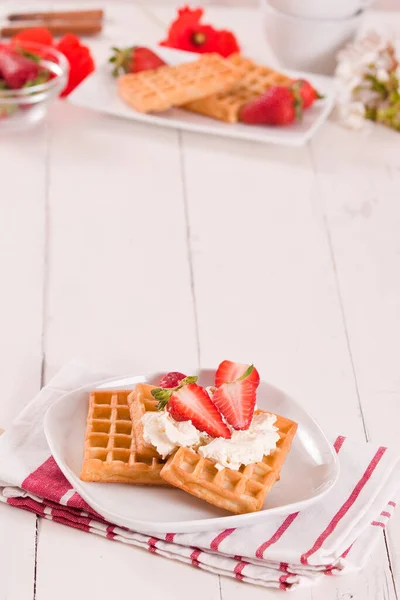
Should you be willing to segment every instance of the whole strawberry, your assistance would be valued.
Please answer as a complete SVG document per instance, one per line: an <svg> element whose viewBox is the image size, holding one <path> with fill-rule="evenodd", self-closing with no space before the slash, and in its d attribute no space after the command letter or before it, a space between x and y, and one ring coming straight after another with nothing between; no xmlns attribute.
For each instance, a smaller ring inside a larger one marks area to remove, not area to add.
<svg viewBox="0 0 400 600"><path fill-rule="evenodd" d="M301 108L300 103L291 89L283 86L271 86L265 93L243 106L239 114L240 121L249 124L286 125L293 123L296 119L301 117Z"/></svg>
<svg viewBox="0 0 400 600"><path fill-rule="evenodd" d="M292 88L299 93L303 102L303 108L306 109L312 106L316 100L323 98L307 80L299 79L294 82Z"/></svg>
<svg viewBox="0 0 400 600"><path fill-rule="evenodd" d="M11 89L19 89L28 83L36 79L40 69L38 64L34 61L18 53L7 48L5 49L0 49L0 72L2 78Z"/></svg>
<svg viewBox="0 0 400 600"><path fill-rule="evenodd" d="M148 48L137 46L121 49L117 48L112 48L114 54L108 61L114 64L113 75L116 77L125 73L136 73L142 71L155 69L166 64L164 61Z"/></svg>

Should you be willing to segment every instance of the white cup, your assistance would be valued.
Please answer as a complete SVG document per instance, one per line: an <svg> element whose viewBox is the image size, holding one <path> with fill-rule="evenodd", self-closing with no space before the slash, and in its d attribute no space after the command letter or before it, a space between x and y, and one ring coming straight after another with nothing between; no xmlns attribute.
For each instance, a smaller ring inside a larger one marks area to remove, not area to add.
<svg viewBox="0 0 400 600"><path fill-rule="evenodd" d="M261 0L261 6L263 14L263 24L268 44L282 66L291 69L326 74L332 74L335 69L337 52L355 37L364 16L364 11L361 11L354 16L344 19L322 19L318 20L295 17L277 10L266 0Z"/></svg>
<svg viewBox="0 0 400 600"><path fill-rule="evenodd" d="M350 17L356 15L359 11L363 10L372 4L374 0L269 0L270 5L279 11L296 17L315 19L340 19Z"/></svg>

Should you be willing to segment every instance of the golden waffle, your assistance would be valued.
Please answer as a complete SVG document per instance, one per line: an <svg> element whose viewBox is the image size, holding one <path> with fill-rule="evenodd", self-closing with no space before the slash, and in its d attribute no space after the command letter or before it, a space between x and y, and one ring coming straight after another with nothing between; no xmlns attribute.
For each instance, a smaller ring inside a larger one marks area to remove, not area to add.
<svg viewBox="0 0 400 600"><path fill-rule="evenodd" d="M168 483L159 476L164 463L161 459L142 457L136 450L135 442L129 408L127 402L129 391L98 390L90 392L88 413L84 449L84 459L80 478L84 481L107 482L117 482L135 484L165 485Z"/></svg>
<svg viewBox="0 0 400 600"><path fill-rule="evenodd" d="M157 410L158 401L153 398L150 391L155 388L155 386L144 384L138 384L133 392L128 397L128 402L137 451L143 456L148 458L159 457L159 456L154 446L145 442L143 436L143 424L141 420L145 412L149 411L153 412Z"/></svg>
<svg viewBox="0 0 400 600"><path fill-rule="evenodd" d="M264 93L267 89L273 85L288 85L293 82L289 77L264 66L259 65L254 62L236 54L227 59L245 73L242 76L230 89L219 91L207 97L192 101L184 105L185 109L205 115L222 121L234 123L239 120L240 109L246 104Z"/></svg>
<svg viewBox="0 0 400 600"><path fill-rule="evenodd" d="M275 450L261 461L247 466L243 466L237 471L225 468L218 472L213 461L207 458L203 458L196 452L188 448L182 447L173 455L167 461L161 472L161 476L172 485L219 507L238 514L257 511L262 508L267 494L280 476L280 472L291 446L292 441L297 429L297 424L289 419L277 416L276 426L280 437Z"/></svg>
<svg viewBox="0 0 400 600"><path fill-rule="evenodd" d="M154 70L143 71L138 73L122 75L118 80L118 91L121 98L136 110L143 113L163 111L172 107L181 105L193 100L205 97L216 92L228 89L240 78L242 71L240 67L216 54L207 54L195 61L175 66L164 66Z"/></svg>

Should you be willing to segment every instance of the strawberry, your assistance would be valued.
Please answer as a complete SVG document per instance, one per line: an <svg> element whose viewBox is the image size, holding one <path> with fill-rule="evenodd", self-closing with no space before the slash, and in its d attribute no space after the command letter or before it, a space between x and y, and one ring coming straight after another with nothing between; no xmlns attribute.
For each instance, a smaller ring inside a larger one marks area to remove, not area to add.
<svg viewBox="0 0 400 600"><path fill-rule="evenodd" d="M293 89L298 91L300 95L303 102L303 108L306 109L312 106L316 100L323 98L308 81L300 79L295 81L292 87Z"/></svg>
<svg viewBox="0 0 400 600"><path fill-rule="evenodd" d="M218 389L223 383L232 382L240 377L249 369L250 365L238 363L233 362L228 360L224 360L219 366L216 372L215 379L215 385ZM260 377L258 372L254 367L251 373L247 378L249 382L250 381L257 387L260 381Z"/></svg>
<svg viewBox="0 0 400 600"><path fill-rule="evenodd" d="M159 383L159 387L164 388L173 388L177 387L181 380L187 377L183 374L179 372L169 372L169 373L163 376Z"/></svg>
<svg viewBox="0 0 400 600"><path fill-rule="evenodd" d="M243 106L240 112L239 118L243 122L247 124L289 125L295 121L296 117L300 116L299 109L301 108L293 92L290 88L282 86L271 86L265 93Z"/></svg>
<svg viewBox="0 0 400 600"><path fill-rule="evenodd" d="M29 82L34 80L38 75L40 70L38 64L34 61L22 55L11 50L0 50L0 72L2 77L11 89L20 89Z"/></svg>
<svg viewBox="0 0 400 600"><path fill-rule="evenodd" d="M252 421L256 400L256 386L250 378L255 368L251 365L242 376L233 381L225 383L218 387L211 400L216 406L227 422L236 430L244 430L248 429Z"/></svg>
<svg viewBox="0 0 400 600"><path fill-rule="evenodd" d="M108 61L114 64L113 74L115 77L124 73L136 73L142 71L155 69L166 64L163 60L150 50L144 47L136 46L121 49L113 47L114 55Z"/></svg>
<svg viewBox="0 0 400 600"><path fill-rule="evenodd" d="M168 403L167 409L170 414L175 420L180 421L191 420L193 425L200 431L202 431L213 437L231 438L231 432L223 421L221 416L216 407L209 397L205 389L196 384L191 384L182 387L172 395Z"/></svg>
<svg viewBox="0 0 400 600"><path fill-rule="evenodd" d="M223 420L215 405L204 388L196 384L197 376L187 377L180 381L177 387L169 389L158 388L151 391L153 397L159 401L157 408L159 411L166 407L172 418L178 421L186 421L190 420L197 429L208 434L213 437L222 437L227 439L231 438L231 432Z"/></svg>

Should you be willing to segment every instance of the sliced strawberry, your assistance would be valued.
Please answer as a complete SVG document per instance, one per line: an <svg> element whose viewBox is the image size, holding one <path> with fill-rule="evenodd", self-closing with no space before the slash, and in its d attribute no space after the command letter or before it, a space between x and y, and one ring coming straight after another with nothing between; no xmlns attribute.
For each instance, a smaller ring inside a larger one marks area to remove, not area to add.
<svg viewBox="0 0 400 600"><path fill-rule="evenodd" d="M247 377L246 379L233 381L234 382L224 383L217 389L212 398L213 402L229 424L236 430L245 430L249 428L253 418L256 399L256 385Z"/></svg>
<svg viewBox="0 0 400 600"><path fill-rule="evenodd" d="M183 380L187 376L179 372L169 372L169 373L163 376L159 383L159 387L164 388L173 388L177 387L181 380Z"/></svg>
<svg viewBox="0 0 400 600"><path fill-rule="evenodd" d="M39 67L37 63L30 59L12 50L0 50L0 70L2 77L11 89L19 89L37 77L39 73Z"/></svg>
<svg viewBox="0 0 400 600"><path fill-rule="evenodd" d="M168 402L167 409L171 416L178 421L185 421L190 420L197 429L206 433L213 437L231 438L231 433L228 427L223 421L221 416L216 407L204 388L196 384L190 384L182 387L173 393Z"/></svg>
<svg viewBox="0 0 400 600"><path fill-rule="evenodd" d="M156 69L166 64L161 58L148 48L136 46L120 49L116 47L112 48L113 54L108 61L114 64L113 75L116 76L126 73L135 73L143 71Z"/></svg>
<svg viewBox="0 0 400 600"><path fill-rule="evenodd" d="M233 382L243 375L250 366L246 364L236 363L228 360L224 360L219 366L216 372L215 381L215 385L218 389L223 383ZM254 367L252 371L247 380L252 382L256 388L259 385L260 377L258 372Z"/></svg>

